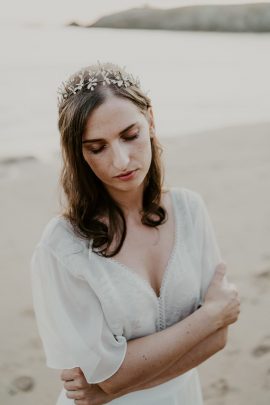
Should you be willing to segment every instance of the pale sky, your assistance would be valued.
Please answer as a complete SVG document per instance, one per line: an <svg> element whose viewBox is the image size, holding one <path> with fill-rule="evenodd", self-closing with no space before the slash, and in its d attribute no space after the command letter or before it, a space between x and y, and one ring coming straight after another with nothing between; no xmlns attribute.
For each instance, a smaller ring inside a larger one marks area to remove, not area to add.
<svg viewBox="0 0 270 405"><path fill-rule="evenodd" d="M156 7L167 8L185 5L200 4L225 4L248 3L260 3L263 1L257 0L200 0L100 0L96 1L86 0L13 0L0 0L1 11L0 20L0 24L21 23L47 23L52 24L63 23L75 20L83 23L87 23L95 20L101 16L133 7L139 7L147 4ZM270 2L269 0L263 2Z"/></svg>

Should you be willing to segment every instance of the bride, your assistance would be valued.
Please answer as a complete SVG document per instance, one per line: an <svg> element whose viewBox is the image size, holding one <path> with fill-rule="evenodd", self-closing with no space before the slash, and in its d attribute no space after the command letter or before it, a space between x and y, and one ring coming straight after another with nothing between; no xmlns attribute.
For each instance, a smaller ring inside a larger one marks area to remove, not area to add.
<svg viewBox="0 0 270 405"><path fill-rule="evenodd" d="M63 211L51 219L45 228L32 256L31 267L33 301L36 318L46 357L47 366L61 370L62 390L56 404L94 405L108 403L117 404L164 405L201 405L203 401L197 366L223 348L227 340L228 326L238 319L240 305L236 286L226 281L225 270L208 213L202 197L195 191L182 187L163 187L162 149L157 137L151 100L141 88L140 80L117 65L100 62L82 69L68 78L59 91L59 126L63 161L61 184L66 197Z"/></svg>

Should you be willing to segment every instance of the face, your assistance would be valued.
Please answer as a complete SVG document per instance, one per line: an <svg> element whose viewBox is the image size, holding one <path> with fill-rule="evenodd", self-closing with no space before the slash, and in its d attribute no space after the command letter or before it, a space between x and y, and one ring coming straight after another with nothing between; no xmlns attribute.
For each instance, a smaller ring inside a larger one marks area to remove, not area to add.
<svg viewBox="0 0 270 405"><path fill-rule="evenodd" d="M142 184L148 172L152 158L150 137L153 136L151 131L154 127L152 110L149 108L149 120L139 111L138 107L129 100L111 96L93 112L89 118L82 138L83 146L83 155L85 160L95 174L104 184L108 191L119 190L127 191L135 188ZM132 175L128 178L122 178L116 177L125 172L129 172L134 171Z"/></svg>

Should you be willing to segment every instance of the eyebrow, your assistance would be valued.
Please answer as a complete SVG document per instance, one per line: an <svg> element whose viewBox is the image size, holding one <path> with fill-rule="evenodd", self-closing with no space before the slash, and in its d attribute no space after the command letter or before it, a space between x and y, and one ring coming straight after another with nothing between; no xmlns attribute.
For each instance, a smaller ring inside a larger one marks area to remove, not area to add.
<svg viewBox="0 0 270 405"><path fill-rule="evenodd" d="M82 142L83 144L88 143L92 143L96 142L107 141L103 138L97 138L93 139L89 139L85 140ZM137 122L135 122L119 132L119 135L121 135L125 133L130 129L139 123Z"/></svg>

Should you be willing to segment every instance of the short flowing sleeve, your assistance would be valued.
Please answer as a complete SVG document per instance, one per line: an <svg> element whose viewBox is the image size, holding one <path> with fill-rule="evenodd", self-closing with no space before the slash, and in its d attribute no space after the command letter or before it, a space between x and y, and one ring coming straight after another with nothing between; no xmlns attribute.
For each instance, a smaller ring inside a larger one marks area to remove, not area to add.
<svg viewBox="0 0 270 405"><path fill-rule="evenodd" d="M216 266L223 261L217 241L215 233L212 222L210 218L204 201L198 193L192 192L196 199L196 211L194 220L195 222L195 238L197 247L198 255L198 260L200 269L201 279L201 304L202 304L205 294L212 278L214 274Z"/></svg>
<svg viewBox="0 0 270 405"><path fill-rule="evenodd" d="M124 359L127 347L126 337L113 335L105 319L99 299L89 284L83 279L72 273L66 264L59 259L51 248L40 243L34 251L31 261L31 275L33 304L39 333L42 341L48 367L58 369L65 369L80 367L89 383L99 383L109 378L118 370Z"/></svg>

